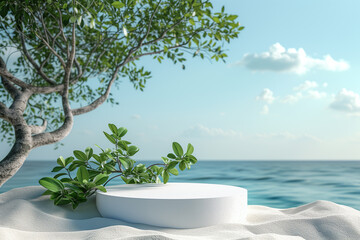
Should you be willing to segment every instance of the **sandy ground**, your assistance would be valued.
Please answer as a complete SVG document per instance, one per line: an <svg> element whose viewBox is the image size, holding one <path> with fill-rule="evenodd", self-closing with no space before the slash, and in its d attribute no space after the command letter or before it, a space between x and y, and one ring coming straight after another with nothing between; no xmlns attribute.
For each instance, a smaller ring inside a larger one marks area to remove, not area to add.
<svg viewBox="0 0 360 240"><path fill-rule="evenodd" d="M263 206L249 206L247 218L245 222L218 225L209 227L193 229L174 229L153 227L146 225L128 223L118 220L102 218L96 208L94 197L74 210L69 207L62 207L54 206L47 196L41 196L43 188L37 186L14 189L0 195L0 240L46 239L54 239L125 239L129 240L148 239L201 239L205 240L214 239L281 239L287 240L300 239L324 239L328 240L335 239L343 240L348 239L360 240L360 211L349 207L326 201L318 201L295 208L285 209L276 209Z"/></svg>

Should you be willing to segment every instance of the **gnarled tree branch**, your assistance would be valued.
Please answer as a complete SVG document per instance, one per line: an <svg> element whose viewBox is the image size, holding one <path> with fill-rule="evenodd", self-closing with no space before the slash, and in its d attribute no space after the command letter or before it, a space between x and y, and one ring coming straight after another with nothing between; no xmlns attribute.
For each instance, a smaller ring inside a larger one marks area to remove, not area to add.
<svg viewBox="0 0 360 240"><path fill-rule="evenodd" d="M1 102L0 103L0 118L5 120L9 121L9 110L5 104Z"/></svg>
<svg viewBox="0 0 360 240"><path fill-rule="evenodd" d="M5 78L6 77L1 76L1 81L4 87L8 92L13 99L18 95L20 94L20 90L15 87L12 83ZM6 64L2 58L0 56L0 70L2 69L6 70Z"/></svg>
<svg viewBox="0 0 360 240"><path fill-rule="evenodd" d="M14 98L14 100L9 109L13 111L19 116L22 116L27 106L27 103L29 99L33 94L33 92L29 89L25 89L21 91L21 93Z"/></svg>
<svg viewBox="0 0 360 240"><path fill-rule="evenodd" d="M43 121L42 125L36 126L38 125L29 125L30 129L31 129L31 133L32 135L39 134L45 131L47 127L47 123L46 119L40 117L38 118L41 118Z"/></svg>
<svg viewBox="0 0 360 240"><path fill-rule="evenodd" d="M33 87L31 85L26 83L19 79L14 76L8 71L6 69L0 68L0 76L4 77L9 81L10 81L15 84L23 88L27 88L29 89Z"/></svg>
<svg viewBox="0 0 360 240"><path fill-rule="evenodd" d="M29 89L34 93L36 94L41 93L46 94L55 92L59 92L63 90L65 85L61 84L54 86L36 87L26 83L21 80L17 78L12 74L8 71L6 69L0 68L0 76L13 83L17 85L23 89Z"/></svg>
<svg viewBox="0 0 360 240"><path fill-rule="evenodd" d="M86 106L80 108L74 109L71 110L73 115L80 115L91 111L95 109L105 102L110 92L112 84L113 84L117 76L117 74L119 70L122 65L118 65L113 74L111 79L108 84L107 88L104 94L102 95L90 104Z"/></svg>

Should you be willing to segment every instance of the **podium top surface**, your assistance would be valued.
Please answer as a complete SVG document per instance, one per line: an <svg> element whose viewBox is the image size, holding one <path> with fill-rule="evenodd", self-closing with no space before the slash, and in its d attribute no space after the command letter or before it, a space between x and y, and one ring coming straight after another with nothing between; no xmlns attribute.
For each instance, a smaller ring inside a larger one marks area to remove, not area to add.
<svg viewBox="0 0 360 240"><path fill-rule="evenodd" d="M127 184L108 187L106 193L98 191L97 194L114 197L124 198L145 199L211 199L233 197L241 195L247 195L247 190L243 188L227 185L214 184L194 183L169 183L165 184Z"/></svg>

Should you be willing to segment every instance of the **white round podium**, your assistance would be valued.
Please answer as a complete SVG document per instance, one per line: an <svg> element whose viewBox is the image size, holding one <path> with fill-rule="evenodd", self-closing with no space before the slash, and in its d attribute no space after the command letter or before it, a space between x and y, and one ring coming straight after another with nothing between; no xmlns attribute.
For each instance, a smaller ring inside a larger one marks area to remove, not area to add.
<svg viewBox="0 0 360 240"><path fill-rule="evenodd" d="M103 217L119 219L128 222L145 224L162 227L179 228L196 228L225 223L238 222L246 217L247 205L247 190L243 188L233 186L214 184L190 183L168 183L166 184L127 184L108 187L106 193L97 191L96 198L97 209Z"/></svg>

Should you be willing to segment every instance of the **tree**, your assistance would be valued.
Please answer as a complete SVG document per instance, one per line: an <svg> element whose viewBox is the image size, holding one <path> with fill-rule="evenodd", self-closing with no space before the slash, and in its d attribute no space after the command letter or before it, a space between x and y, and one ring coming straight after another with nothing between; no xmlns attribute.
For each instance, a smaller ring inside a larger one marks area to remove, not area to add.
<svg viewBox="0 0 360 240"><path fill-rule="evenodd" d="M106 101L116 104L110 92L112 85L118 85L120 78L127 78L133 83L135 88L142 90L151 73L138 64L138 60L142 57L150 55L160 63L165 59L181 64L186 60L186 56L223 60L227 56L222 48L225 43L236 37L243 28L236 20L237 16L225 13L224 7L218 12L214 12L212 4L209 0L128 0L115 1L111 0L15 0L11 1L0 0L0 123L2 138L13 144L11 150L0 163L0 186L15 174L22 165L31 150L44 145L56 143L68 135L73 126L74 116L92 111ZM18 55L16 61L10 66L4 57L13 52Z"/></svg>

